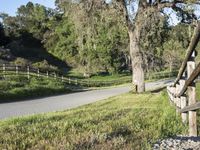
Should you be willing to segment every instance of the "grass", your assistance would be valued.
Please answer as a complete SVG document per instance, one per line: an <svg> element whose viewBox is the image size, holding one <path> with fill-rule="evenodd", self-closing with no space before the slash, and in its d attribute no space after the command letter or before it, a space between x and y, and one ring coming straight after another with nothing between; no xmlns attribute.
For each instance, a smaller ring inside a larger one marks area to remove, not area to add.
<svg viewBox="0 0 200 150"><path fill-rule="evenodd" d="M59 112L36 115L21 118L11 119L3 121L0 121L0 149L18 149L22 150L29 149L65 149L69 150L82 149L80 150L89 149L103 149L107 150L112 149L129 149L142 150L151 149L152 144L159 139L186 132L186 127L182 124L179 115L176 115L175 109L169 105L168 98L165 91L164 92L156 93L135 94L129 93L114 97L101 101L74 109Z"/></svg>
<svg viewBox="0 0 200 150"><path fill-rule="evenodd" d="M133 82L132 81L132 76L130 72L127 72L119 74L112 74L114 75L106 74L102 74L94 75L89 78L85 78L78 70L74 69L73 69L68 72L68 75L70 78L79 79L84 87L104 87L121 85L129 83ZM178 71L171 72L165 71L161 71L163 72L151 73L147 73L145 79L146 82L155 81L161 79L168 79L176 76L177 72Z"/></svg>
<svg viewBox="0 0 200 150"><path fill-rule="evenodd" d="M0 80L0 103L3 102L11 101L20 99L34 98L43 96L47 96L64 93L67 93L71 91L64 83L56 81L57 80L52 79L48 79L40 77L41 78L36 77L32 77L28 80L26 76L9 76L7 75L5 79L6 80Z"/></svg>

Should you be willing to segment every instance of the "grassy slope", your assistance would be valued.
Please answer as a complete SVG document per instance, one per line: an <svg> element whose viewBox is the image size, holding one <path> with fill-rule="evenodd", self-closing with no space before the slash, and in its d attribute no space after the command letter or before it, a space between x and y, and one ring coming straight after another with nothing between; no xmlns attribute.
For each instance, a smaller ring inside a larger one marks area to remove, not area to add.
<svg viewBox="0 0 200 150"><path fill-rule="evenodd" d="M11 100L24 99L36 97L53 95L58 94L70 92L70 89L64 84L53 79L40 78L36 77L31 77L29 81L27 78L28 77L18 76L6 76L6 80L0 80L0 103L6 101Z"/></svg>
<svg viewBox="0 0 200 150"><path fill-rule="evenodd" d="M157 139L175 135L184 132L186 127L181 124L180 117L176 115L174 108L169 105L167 96L164 92L154 94L149 93L138 95L130 93L110 98L106 100L74 109L61 112L51 113L9 120L0 122L0 145L0 149L26 149L30 148L35 149L105 149L148 149L151 147L151 143L155 142Z"/></svg>

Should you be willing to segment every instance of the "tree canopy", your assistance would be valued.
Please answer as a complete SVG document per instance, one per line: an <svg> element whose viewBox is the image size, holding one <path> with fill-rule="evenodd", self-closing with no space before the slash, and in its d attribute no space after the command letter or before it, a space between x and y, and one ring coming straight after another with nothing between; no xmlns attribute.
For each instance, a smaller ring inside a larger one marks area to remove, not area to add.
<svg viewBox="0 0 200 150"><path fill-rule="evenodd" d="M112 0L108 1L100 0L56 0L57 9L50 9L38 4L34 4L30 2L25 5L20 6L17 11L17 15L12 17L6 14L1 13L0 17L2 18L3 22L0 26L1 41L1 45L13 49L15 54L28 53L27 47L36 49L41 48L61 60L66 62L70 66L74 68L78 68L80 72L87 74L95 74L100 72L117 73L127 70L133 70L133 75L137 75L143 78L145 72L159 71L165 69L173 69L178 67L182 59L182 54L184 50L188 45L190 40L189 32L191 27L190 23L197 19L194 12L194 6L200 4L195 1L175 1L143 0ZM176 26L170 26L168 19L170 17L165 14L165 8L169 8L176 12L182 23ZM140 80L137 76L132 81ZM176 50L172 50L175 46Z"/></svg>

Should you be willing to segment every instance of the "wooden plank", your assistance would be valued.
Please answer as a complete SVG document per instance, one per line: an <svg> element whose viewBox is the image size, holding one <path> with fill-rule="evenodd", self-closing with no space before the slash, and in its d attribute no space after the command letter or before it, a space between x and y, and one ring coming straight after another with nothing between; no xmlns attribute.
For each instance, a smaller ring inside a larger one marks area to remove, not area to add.
<svg viewBox="0 0 200 150"><path fill-rule="evenodd" d="M189 136L197 136L197 118L196 111L189 111ZM190 87L189 85L187 90L188 92L188 104L189 106L195 104L196 102L196 92L195 83L193 82L192 85L190 83ZM188 77L190 77L194 71L195 67L195 63L194 59L194 58L190 60L192 61L188 61L187 64L187 69Z"/></svg>
<svg viewBox="0 0 200 150"><path fill-rule="evenodd" d="M184 107L184 108L179 111L181 113L185 113L189 111L194 111L200 109L200 102L198 102L189 106Z"/></svg>
<svg viewBox="0 0 200 150"><path fill-rule="evenodd" d="M188 86L192 84L195 79L197 78L200 73L200 63L199 63L188 79L187 79L185 84L180 93L175 96L179 97L182 96L185 92L186 91Z"/></svg>
<svg viewBox="0 0 200 150"><path fill-rule="evenodd" d="M187 62L190 58L190 57L195 49L198 43L200 36L200 21L199 23L198 21L197 26L194 31L194 33L189 46L187 50L186 56L184 62L182 64L178 74L177 78L174 83L174 86L178 83L182 76L186 68L187 64Z"/></svg>

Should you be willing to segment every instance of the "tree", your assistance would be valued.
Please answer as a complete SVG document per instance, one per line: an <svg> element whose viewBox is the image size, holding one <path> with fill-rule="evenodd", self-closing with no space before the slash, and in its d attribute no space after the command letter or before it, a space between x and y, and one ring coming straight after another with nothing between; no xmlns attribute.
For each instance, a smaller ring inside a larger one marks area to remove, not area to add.
<svg viewBox="0 0 200 150"><path fill-rule="evenodd" d="M184 54L185 49L183 49L181 42L177 41L176 41L173 39L170 40L166 42L165 42L163 47L164 49L164 53L163 57L170 70L170 72L173 71L174 68L178 68L183 60L184 58L184 56L185 52Z"/></svg>
<svg viewBox="0 0 200 150"><path fill-rule="evenodd" d="M143 41L142 38L142 34L149 25L153 25L154 21L148 21L157 18L157 16L161 15L161 11L163 14L163 9L166 8L170 8L177 12L182 22L188 23L190 22L195 18L196 18L192 11L187 11L187 9L191 9L192 4L198 4L200 3L194 0L184 0L186 1L180 0L112 0L111 2L114 4L116 9L123 14L125 19L128 30L130 42L130 55L132 60L133 82L137 87L139 93L145 91L144 76L145 65L144 64L144 57L142 52L144 51L142 45ZM97 10L102 8L103 7L107 6L107 4L105 0L91 0L87 1L83 0L80 0L77 2L82 3L87 13L90 14ZM130 8L134 8L135 5L139 5L136 8L131 10ZM190 7L185 8L185 6L187 6L190 5ZM151 24L147 24L150 22ZM155 26L152 27L156 27L156 24ZM65 0L68 1L70 0Z"/></svg>
<svg viewBox="0 0 200 150"><path fill-rule="evenodd" d="M56 14L49 20L48 25L48 29L45 33L43 37L44 37L43 42L46 49L55 56L67 62L73 66L77 52L77 47L75 41L76 37L74 33L74 27L73 25L67 17L62 17L62 15Z"/></svg>
<svg viewBox="0 0 200 150"><path fill-rule="evenodd" d="M176 25L175 27L171 27L168 31L167 36L168 39L163 43L163 53L164 53L162 57L163 61L164 61L166 66L168 67L170 71L173 71L173 69L179 69L177 68L181 66L180 65L184 58L186 49L189 45L191 37L192 32L190 28L191 28L191 25L185 24L179 23L181 24Z"/></svg>
<svg viewBox="0 0 200 150"><path fill-rule="evenodd" d="M76 36L77 37L75 41L77 44L77 61L79 69L85 74L93 74L97 73L101 71L111 73L111 74L120 72L121 68L127 67L126 61L127 57L127 31L121 19L122 18L119 14L116 9L109 7L101 7L101 9L97 9L89 13L85 8L85 4L79 2L65 1L57 1L57 4L62 13L64 11L64 16L68 18L73 22Z"/></svg>
<svg viewBox="0 0 200 150"><path fill-rule="evenodd" d="M0 46L4 46L6 43L6 39L3 26L1 22L0 23Z"/></svg>
<svg viewBox="0 0 200 150"><path fill-rule="evenodd" d="M142 51L143 51L142 46L141 47L143 41L141 39L142 32L150 25L148 20L150 20L156 16L160 15L160 11L162 13L164 8L172 8L172 9L180 14L182 18L182 22L191 22L193 18L195 18L193 13L188 12L184 10L184 5L188 5L192 3L195 3L197 1L181 1L175 0L171 1L165 0L164 1L156 0L155 1L151 0L145 1L147 0L142 0L138 1L138 8L136 13L134 19L131 19L127 4L131 5L134 0L130 0L128 4L127 1L123 0L117 0L115 1L119 3L119 5L125 16L129 34L130 42L130 53L132 60L133 80L134 84L136 84L138 88L138 92L142 92L145 90L144 81L144 67ZM153 21L151 24L154 23Z"/></svg>

